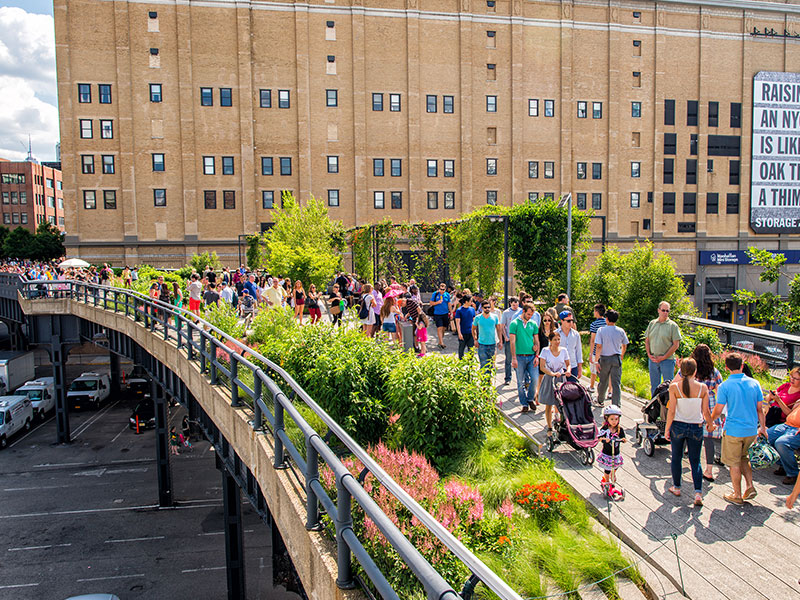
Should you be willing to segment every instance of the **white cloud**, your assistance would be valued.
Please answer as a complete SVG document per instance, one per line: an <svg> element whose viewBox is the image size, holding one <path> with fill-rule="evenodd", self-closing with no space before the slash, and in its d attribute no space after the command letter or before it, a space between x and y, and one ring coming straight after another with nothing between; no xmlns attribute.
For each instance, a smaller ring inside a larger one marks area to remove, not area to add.
<svg viewBox="0 0 800 600"><path fill-rule="evenodd" d="M20 8L0 7L0 103L0 157L16 160L24 159L27 154L20 142L26 145L30 133L34 156L42 160L55 160L55 143L59 140L55 54L54 24L52 16L29 13Z"/></svg>

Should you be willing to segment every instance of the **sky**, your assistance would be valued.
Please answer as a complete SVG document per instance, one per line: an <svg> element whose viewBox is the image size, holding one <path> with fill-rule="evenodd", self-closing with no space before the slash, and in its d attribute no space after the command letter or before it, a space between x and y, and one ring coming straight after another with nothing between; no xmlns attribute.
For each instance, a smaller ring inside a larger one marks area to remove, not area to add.
<svg viewBox="0 0 800 600"><path fill-rule="evenodd" d="M0 0L0 157L12 160L23 160L27 155L28 135L30 135L34 157L42 161L55 161L55 145L59 140L54 32L52 0Z"/></svg>

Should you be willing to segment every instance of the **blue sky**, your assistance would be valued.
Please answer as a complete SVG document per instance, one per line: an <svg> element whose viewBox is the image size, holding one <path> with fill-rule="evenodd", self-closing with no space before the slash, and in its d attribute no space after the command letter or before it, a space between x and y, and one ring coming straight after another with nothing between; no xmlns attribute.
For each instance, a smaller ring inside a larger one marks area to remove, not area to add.
<svg viewBox="0 0 800 600"><path fill-rule="evenodd" d="M44 14L53 15L53 4L52 0L0 0L0 7L17 7L25 9L27 12L37 14Z"/></svg>

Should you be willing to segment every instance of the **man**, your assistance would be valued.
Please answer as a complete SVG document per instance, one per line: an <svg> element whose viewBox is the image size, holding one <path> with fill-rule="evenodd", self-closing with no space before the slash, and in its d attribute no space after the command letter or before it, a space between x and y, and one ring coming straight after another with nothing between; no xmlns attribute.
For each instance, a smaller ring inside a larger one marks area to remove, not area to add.
<svg viewBox="0 0 800 600"><path fill-rule="evenodd" d="M271 307L281 307L287 294L287 293L280 284L280 278L274 277L272 286L267 289L265 293L267 304Z"/></svg>
<svg viewBox="0 0 800 600"><path fill-rule="evenodd" d="M602 327L606 325L606 321L604 317L606 308L603 304L599 303L594 306L594 319L590 326L590 340L589 344L590 358L590 383L589 390L590 394L594 394L597 371L598 356L595 350L595 340L597 331ZM598 399L602 404L603 397Z"/></svg>
<svg viewBox="0 0 800 600"><path fill-rule="evenodd" d="M217 306L220 296L215 290L215 286L216 287L214 283L209 283L206 291L203 296L204 305L207 307L213 304Z"/></svg>
<svg viewBox="0 0 800 600"><path fill-rule="evenodd" d="M203 287L202 283L199 280L198 274L194 273L191 276L191 281L188 286L189 300L189 308L191 312L197 314L200 308L202 299Z"/></svg>
<svg viewBox="0 0 800 600"><path fill-rule="evenodd" d="M210 283L216 284L216 274L214 270L211 265L209 265L206 272L204 273L205 277L208 281Z"/></svg>
<svg viewBox="0 0 800 600"><path fill-rule="evenodd" d="M241 299L239 303L239 314L245 321L245 326L246 328L252 318L255 311L255 301L247 289L243 289Z"/></svg>
<svg viewBox="0 0 800 600"><path fill-rule="evenodd" d="M511 350L505 353L512 356L511 366L516 369L519 400L522 407L522 412L526 414L534 403L534 399L538 384L539 367L535 359L539 352L538 327L532 319L535 310L533 304L526 304L522 310L521 315L510 323L509 330L509 343Z"/></svg>
<svg viewBox="0 0 800 600"><path fill-rule="evenodd" d="M621 385L622 363L629 341L625 331L616 325L619 315L617 311L613 310L604 311L606 325L598 330L595 339L595 345L598 364L599 384L597 400L597 405L602 407L610 379L612 391L612 404L621 408Z"/></svg>
<svg viewBox="0 0 800 600"><path fill-rule="evenodd" d="M348 291L348 287L350 283L349 279L344 272L340 272L335 279L335 283L338 284L340 293L343 300L347 300Z"/></svg>
<svg viewBox="0 0 800 600"><path fill-rule="evenodd" d="M222 282L220 284L219 297L224 301L233 306L233 297L234 295L233 290L223 278Z"/></svg>
<svg viewBox="0 0 800 600"><path fill-rule="evenodd" d="M733 353L726 357L725 364L730 373L728 379L719 386L716 401L708 427L710 432L715 429L714 422L727 406L722 443L722 462L729 467L734 493L723 496L725 500L733 504L741 505L745 501L753 498L758 494L753 484L752 471L747 452L759 433L766 435L765 416L760 408L763 397L760 385L756 380L744 375L742 370L743 362L741 355ZM743 475L746 483L746 488L742 494L741 481Z"/></svg>
<svg viewBox="0 0 800 600"><path fill-rule="evenodd" d="M558 315L561 322L561 327L560 331L561 337L561 346L567 349L571 367L570 372L573 379L577 382L581 378L583 361L582 354L582 344L580 334L574 325L575 318L573 313L569 310L564 310Z"/></svg>
<svg viewBox="0 0 800 600"><path fill-rule="evenodd" d="M645 332L645 346L649 361L649 372L651 387L651 396L654 395L656 387L663 381L669 381L673 379L675 371L675 362L674 353L680 344L681 334L678 325L669 318L670 310L670 304L663 300L658 307L659 314L658 318L650 321Z"/></svg>
<svg viewBox="0 0 800 600"><path fill-rule="evenodd" d="M510 337L509 325L523 313L519 306L519 299L513 295L509 299L509 306L501 314L500 322L503 330L503 341L506 342L505 351L504 384L507 385L511 382L512 374L513 344L509 344Z"/></svg>
<svg viewBox="0 0 800 600"><path fill-rule="evenodd" d="M256 302L260 302L262 299L257 286L255 284L255 276L251 273L247 278L243 285L243 290L247 290L249 294Z"/></svg>
<svg viewBox="0 0 800 600"><path fill-rule="evenodd" d="M474 348L473 326L473 322L476 315L476 312L472 305L472 298L468 295L463 295L460 300L460 306L455 312L454 316L459 339L458 354L459 359L462 359L466 348Z"/></svg>
<svg viewBox="0 0 800 600"><path fill-rule="evenodd" d="M569 297L566 293L562 293L558 295L556 304L553 307L557 315L560 315L563 311L567 310L573 312L569 305L570 301Z"/></svg>
<svg viewBox="0 0 800 600"><path fill-rule="evenodd" d="M439 348L445 348L443 337L445 330L449 324L449 311L450 295L446 292L446 283L441 283L438 290L432 294L430 305L433 306L433 318L437 328L438 344Z"/></svg>
<svg viewBox="0 0 800 600"><path fill-rule="evenodd" d="M478 341L478 352L480 367L482 369L487 369L493 366L493 360L495 355L496 347L502 348L502 330L497 316L491 313L491 307L489 301L483 301L481 307L483 312L473 320L473 335Z"/></svg>

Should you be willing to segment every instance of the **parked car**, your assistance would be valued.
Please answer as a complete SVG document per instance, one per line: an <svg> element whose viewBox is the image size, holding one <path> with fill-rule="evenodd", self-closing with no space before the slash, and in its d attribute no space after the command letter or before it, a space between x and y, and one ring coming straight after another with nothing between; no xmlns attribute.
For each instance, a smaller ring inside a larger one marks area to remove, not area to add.
<svg viewBox="0 0 800 600"><path fill-rule="evenodd" d="M140 401L133 410L129 419L129 428L136 431L137 425L137 419L139 429L155 428L155 407L152 399L148 396Z"/></svg>
<svg viewBox="0 0 800 600"><path fill-rule="evenodd" d="M10 437L21 430L30 431L34 417L32 404L29 398L23 395L0 396L0 449L6 448Z"/></svg>
<svg viewBox="0 0 800 600"><path fill-rule="evenodd" d="M71 409L91 408L96 409L100 408L101 403L108 399L110 395L110 382L108 374L102 374L91 372L82 374L71 383L67 393L67 403Z"/></svg>
<svg viewBox="0 0 800 600"><path fill-rule="evenodd" d="M148 379L136 377L137 378L129 378L127 385L127 391L128 397L137 401L150 396L151 384Z"/></svg>
<svg viewBox="0 0 800 600"><path fill-rule="evenodd" d="M55 409L54 379L51 377L43 377L36 380L27 382L17 390L16 394L21 395L26 395L31 401L34 413L37 418L43 420L48 412Z"/></svg>

